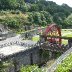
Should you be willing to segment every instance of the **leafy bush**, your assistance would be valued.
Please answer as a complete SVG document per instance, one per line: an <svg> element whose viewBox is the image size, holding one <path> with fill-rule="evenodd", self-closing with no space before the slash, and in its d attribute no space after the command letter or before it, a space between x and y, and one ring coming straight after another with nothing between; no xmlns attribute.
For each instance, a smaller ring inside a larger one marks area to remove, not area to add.
<svg viewBox="0 0 72 72"><path fill-rule="evenodd" d="M16 9L18 5L17 6L17 1L15 0L0 0L0 9Z"/></svg>
<svg viewBox="0 0 72 72"><path fill-rule="evenodd" d="M0 0L0 8L1 12L0 10L0 16L6 15L10 13L13 14L18 14L23 13L22 16L23 14L28 15L28 19L24 19L24 22L23 20L23 16L19 21L19 17L18 19L14 18L17 20L11 19L13 20L7 21L10 23L6 24L11 27L14 27L14 24L16 24L15 27L16 28L20 26L20 24L21 22L21 26L23 24L34 24L38 25L36 24L44 26L46 25L54 22L58 24L59 25L63 25L61 26L65 27L69 25L71 26L71 17L69 16L72 12L72 8L65 4L64 4L60 6L55 3L55 2L43 0ZM5 20L4 19L2 20L0 18L0 21L3 21L3 20L5 21L8 22ZM4 23L6 22L1 22ZM67 17L69 18L66 18Z"/></svg>
<svg viewBox="0 0 72 72"><path fill-rule="evenodd" d="M11 60L9 61L3 61L5 62L0 61L0 72L6 72L10 66L13 66L13 64Z"/></svg>
<svg viewBox="0 0 72 72"><path fill-rule="evenodd" d="M72 26L72 14L68 16L65 20L65 24L68 26Z"/></svg>
<svg viewBox="0 0 72 72"><path fill-rule="evenodd" d="M58 66L55 72L72 72L72 54L71 54L59 65Z"/></svg>
<svg viewBox="0 0 72 72"><path fill-rule="evenodd" d="M34 65L30 66L32 65L28 65L26 66L22 66L20 70L20 72L32 72L30 71L37 72L43 72L40 68L39 69L37 65Z"/></svg>
<svg viewBox="0 0 72 72"><path fill-rule="evenodd" d="M7 26L12 29L19 29L24 27L22 26L28 23L27 16L28 15L25 15L20 12L18 12L20 14L16 14L18 13L16 12L11 11L7 14L5 11L6 14L5 15L3 14L0 19L0 23L5 25L6 26ZM15 14L14 15L14 13L15 13Z"/></svg>
<svg viewBox="0 0 72 72"><path fill-rule="evenodd" d="M28 13L28 18L29 22L30 22L37 25L37 24L40 25L44 26L48 24L53 22L52 17L53 16L49 15L51 14L45 11L40 11L42 12L36 12Z"/></svg>

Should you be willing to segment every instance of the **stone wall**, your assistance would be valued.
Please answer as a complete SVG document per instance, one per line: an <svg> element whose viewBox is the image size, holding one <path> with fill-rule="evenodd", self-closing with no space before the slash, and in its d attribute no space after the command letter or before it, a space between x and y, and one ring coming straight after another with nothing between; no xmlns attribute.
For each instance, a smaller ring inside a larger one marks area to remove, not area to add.
<svg viewBox="0 0 72 72"><path fill-rule="evenodd" d="M8 38L17 36L15 35L17 34L11 31L9 32L8 33L6 37Z"/></svg>
<svg viewBox="0 0 72 72"><path fill-rule="evenodd" d="M6 57L5 60L8 60L13 62L13 66L11 66L13 67L9 66L7 72L14 72L19 71L20 67L23 65L28 65L35 64L39 64L40 60L39 53L39 47L34 47L36 48L29 49L23 52L18 53L12 56Z"/></svg>
<svg viewBox="0 0 72 72"><path fill-rule="evenodd" d="M15 59L19 62L17 63L21 63L18 65L23 65L21 64L25 65L32 64L30 63L37 64L39 61L39 49L40 48L37 47L33 48L29 50L25 51L27 52L19 53L20 54L16 55ZM32 60L33 62L30 61ZM32 55L32 56L31 57L31 55ZM31 58L32 58L33 59L31 59Z"/></svg>

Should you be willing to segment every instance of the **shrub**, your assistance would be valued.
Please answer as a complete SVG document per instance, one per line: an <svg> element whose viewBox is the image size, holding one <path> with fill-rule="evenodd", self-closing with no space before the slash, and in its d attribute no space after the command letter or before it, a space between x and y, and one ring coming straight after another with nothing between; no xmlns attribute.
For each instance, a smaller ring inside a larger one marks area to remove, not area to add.
<svg viewBox="0 0 72 72"><path fill-rule="evenodd" d="M70 72L72 69L72 54L71 54L59 65L58 66L55 72Z"/></svg>
<svg viewBox="0 0 72 72"><path fill-rule="evenodd" d="M30 71L37 72L43 72L40 68L39 69L37 65L28 65L26 66L22 66L20 70L20 72L32 72Z"/></svg>

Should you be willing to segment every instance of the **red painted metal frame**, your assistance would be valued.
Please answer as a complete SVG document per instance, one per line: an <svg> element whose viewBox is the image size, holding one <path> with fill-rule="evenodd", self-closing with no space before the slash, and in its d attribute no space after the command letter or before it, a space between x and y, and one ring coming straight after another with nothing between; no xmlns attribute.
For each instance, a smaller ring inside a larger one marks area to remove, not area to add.
<svg viewBox="0 0 72 72"><path fill-rule="evenodd" d="M61 30L59 26L55 24L52 24L48 26L47 27L44 33L45 35L49 35L47 34L54 28L56 28L58 33L58 36L61 36ZM58 43L61 44L61 38L58 38ZM53 39L51 37L49 41L53 42Z"/></svg>

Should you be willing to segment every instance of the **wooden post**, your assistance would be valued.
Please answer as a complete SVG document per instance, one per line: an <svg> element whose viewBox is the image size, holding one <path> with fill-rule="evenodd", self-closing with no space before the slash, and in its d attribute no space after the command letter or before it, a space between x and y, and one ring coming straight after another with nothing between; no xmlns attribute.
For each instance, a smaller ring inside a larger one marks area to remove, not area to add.
<svg viewBox="0 0 72 72"><path fill-rule="evenodd" d="M69 47L72 47L72 39L68 39L68 43Z"/></svg>

